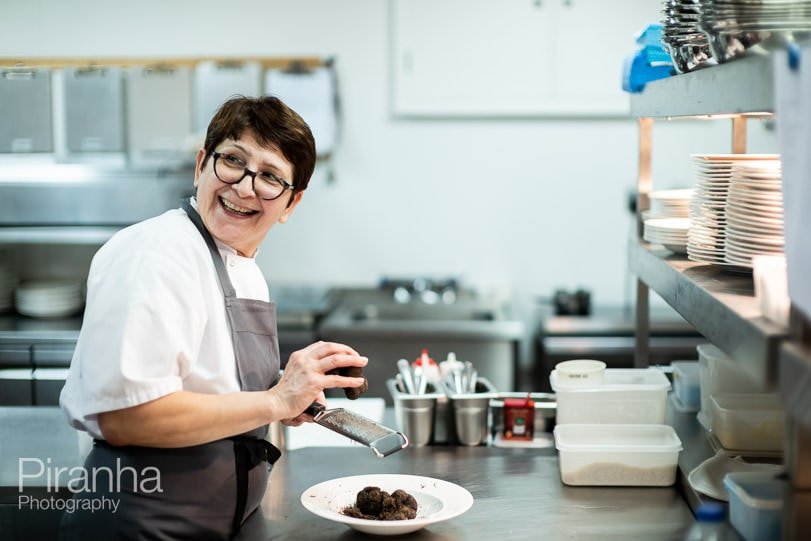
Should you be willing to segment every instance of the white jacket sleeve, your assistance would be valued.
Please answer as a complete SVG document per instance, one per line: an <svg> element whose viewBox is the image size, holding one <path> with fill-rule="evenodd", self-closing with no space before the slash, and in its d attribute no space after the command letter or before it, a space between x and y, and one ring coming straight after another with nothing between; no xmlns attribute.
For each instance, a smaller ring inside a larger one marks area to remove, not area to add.
<svg viewBox="0 0 811 541"><path fill-rule="evenodd" d="M202 335L206 325L207 312L201 297L199 269L186 260L153 250L139 250L136 254L119 249L99 255L93 262L88 279L88 299L82 329L74 356L71 370L79 370L73 383L80 386L81 412L72 412L75 418L84 419L95 417L98 413L138 405L182 389L182 379L190 370L192 361L198 357Z"/></svg>

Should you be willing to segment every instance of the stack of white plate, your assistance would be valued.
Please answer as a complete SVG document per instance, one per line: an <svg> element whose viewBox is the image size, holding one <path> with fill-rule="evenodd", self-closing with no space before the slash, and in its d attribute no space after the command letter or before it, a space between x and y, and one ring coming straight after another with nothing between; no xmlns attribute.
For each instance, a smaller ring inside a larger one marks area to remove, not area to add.
<svg viewBox="0 0 811 541"><path fill-rule="evenodd" d="M16 280L10 267L0 263L0 313L7 311L14 306L13 298L13 294L16 284Z"/></svg>
<svg viewBox="0 0 811 541"><path fill-rule="evenodd" d="M735 165L752 161L774 161L779 159L779 155L767 154L697 154L692 156L696 169L696 189L690 204L690 227L687 246L688 259L695 261L715 264L733 270L747 270L739 264L727 261L725 248L727 219L726 206L733 169Z"/></svg>
<svg viewBox="0 0 811 541"><path fill-rule="evenodd" d="M687 249L688 237L688 233L690 226L690 218L656 218L645 220L644 223L643 238L649 242L664 245L667 249L677 253L685 254Z"/></svg>
<svg viewBox="0 0 811 541"><path fill-rule="evenodd" d="M82 307L83 297L81 283L75 281L59 280L21 282L15 293L16 310L21 314L32 317L64 317L74 314Z"/></svg>
<svg viewBox="0 0 811 541"><path fill-rule="evenodd" d="M733 169L727 202L726 213L727 218L725 252L727 262L751 268L753 255L782 255L784 246L783 225L783 208L780 161L775 160L743 162L736 165Z"/></svg>
<svg viewBox="0 0 811 541"><path fill-rule="evenodd" d="M689 207L694 191L691 187L684 189L677 189L652 191L649 196L650 202L650 211L647 211L643 218L687 218L689 215Z"/></svg>

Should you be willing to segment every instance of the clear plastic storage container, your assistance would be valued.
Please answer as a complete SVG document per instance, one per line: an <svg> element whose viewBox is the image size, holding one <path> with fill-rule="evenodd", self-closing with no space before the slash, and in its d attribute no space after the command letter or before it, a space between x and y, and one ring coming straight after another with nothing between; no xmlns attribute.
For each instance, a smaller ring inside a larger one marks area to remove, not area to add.
<svg viewBox="0 0 811 541"><path fill-rule="evenodd" d="M664 423L667 395L671 386L666 376L660 370L653 368L645 369L605 369L604 384L594 387L582 388L559 385L555 370L550 375L550 381L557 398L557 424L585 423L650 424L659 424Z"/></svg>
<svg viewBox="0 0 811 541"><path fill-rule="evenodd" d="M728 474L724 479L724 484L729 494L729 510L730 522L746 541L769 541L781 539L781 513L785 482L775 479L775 474L767 472L737 472Z"/></svg>
<svg viewBox="0 0 811 541"><path fill-rule="evenodd" d="M675 481L678 455L682 448L681 442L672 427L665 425L599 425L579 424L559 425L554 428L555 445L558 451L562 483L570 485L609 486L671 486Z"/></svg>
<svg viewBox="0 0 811 541"><path fill-rule="evenodd" d="M778 451L782 450L785 419L785 412L778 395L774 394L718 394L711 397L711 416L713 433L725 449L741 451Z"/></svg>
<svg viewBox="0 0 811 541"><path fill-rule="evenodd" d="M675 361L671 363L673 370L673 388L675 397L679 405L685 411L698 411L700 407L700 371L698 361Z"/></svg>
<svg viewBox="0 0 811 541"><path fill-rule="evenodd" d="M723 351L711 344L702 344L696 347L699 357L700 387L700 408L699 419L708 430L712 430L711 417L711 409L710 396L721 393L759 393L765 389L763 385L755 382L730 358Z"/></svg>

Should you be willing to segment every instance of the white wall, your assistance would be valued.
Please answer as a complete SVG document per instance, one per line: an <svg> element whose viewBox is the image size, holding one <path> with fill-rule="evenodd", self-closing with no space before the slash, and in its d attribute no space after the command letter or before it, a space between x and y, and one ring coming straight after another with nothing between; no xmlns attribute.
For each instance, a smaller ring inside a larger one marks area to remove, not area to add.
<svg viewBox="0 0 811 541"><path fill-rule="evenodd" d="M291 222L272 231L259 254L260 261L271 283L373 283L382 275L458 275L474 283L511 289L525 316L533 311L533 297L550 294L554 288L583 286L592 290L597 304L614 304L624 301L627 287L626 246L630 223L625 201L635 182L637 129L632 119L405 120L393 118L389 111L388 4L383 0L244 0L235 2L144 0L129 3L104 0L5 0L3 7L3 31L0 35L0 56L258 56L316 55L337 57L344 112L343 140L335 160L336 182L312 184ZM729 122L659 122L655 129L654 172L656 187L691 185L690 153L729 151ZM755 121L750 122L750 150L775 151L777 138Z"/></svg>

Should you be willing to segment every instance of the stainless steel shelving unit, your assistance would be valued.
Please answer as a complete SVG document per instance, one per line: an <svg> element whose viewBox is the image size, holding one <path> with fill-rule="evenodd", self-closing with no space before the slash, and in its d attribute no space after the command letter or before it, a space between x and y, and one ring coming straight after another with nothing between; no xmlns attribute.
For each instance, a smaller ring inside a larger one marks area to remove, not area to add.
<svg viewBox="0 0 811 541"><path fill-rule="evenodd" d="M800 539L809 527L808 509L811 502L811 324L797 312L793 310L789 328L784 328L764 318L755 299L751 277L730 274L713 265L693 262L638 239L629 246L630 269L637 275L637 339L636 366L646 366L649 335L649 289L656 292L711 342L727 353L751 375L772 388L779 389L787 412L787 431L784 462L791 484L784 509L783 539ZM639 124L638 220L640 235L642 230L641 213L649 208L649 194L652 188L651 160L653 122L658 118L719 116L732 119L731 144L733 153L746 153L746 118L774 112L773 56L753 56L717 66L649 83L643 92L632 97L631 110ZM699 500L695 494L688 494L687 499L692 506ZM682 471L682 481L690 472Z"/></svg>
<svg viewBox="0 0 811 541"><path fill-rule="evenodd" d="M686 260L683 256L676 256L656 245L640 242L631 244L629 255L632 268L639 279L655 291L706 338L733 358L753 377L773 387L777 384L779 345L789 334L786 329L764 318L754 296L752 277L729 274L715 266Z"/></svg>
<svg viewBox="0 0 811 541"><path fill-rule="evenodd" d="M769 113L773 111L772 56L753 56L747 58L648 83L642 93L634 95L631 104L631 115L638 118L646 117L655 118L712 115L748 114L757 113Z"/></svg>

